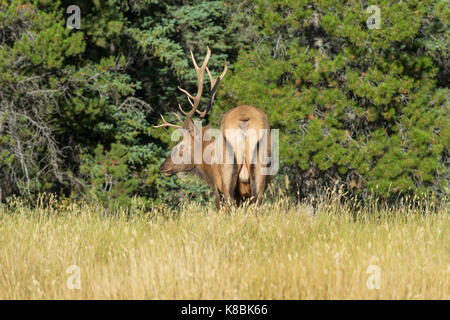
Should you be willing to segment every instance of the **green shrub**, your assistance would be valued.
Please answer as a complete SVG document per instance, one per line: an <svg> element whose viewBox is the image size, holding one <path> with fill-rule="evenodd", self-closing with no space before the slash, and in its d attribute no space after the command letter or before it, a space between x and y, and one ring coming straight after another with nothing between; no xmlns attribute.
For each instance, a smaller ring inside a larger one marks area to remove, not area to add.
<svg viewBox="0 0 450 320"><path fill-rule="evenodd" d="M251 13L252 34L246 34L250 39L249 50L241 51L232 75L228 75L223 90L219 90L220 104L214 110L216 123L227 109L242 104L250 104L259 107L268 114L271 127L280 129L280 157L285 173L289 174L304 196L325 186L340 184L355 192L372 190L385 197L403 193L425 194L432 192L442 194L448 192L449 98L449 88L439 88L437 82L438 69L433 58L438 50L431 52L422 39L443 39L443 28L426 28L431 23L441 25L448 22L448 7L443 7L439 1L377 2L381 12L381 29L368 29L366 22L370 15L359 1L274 1L234 2L235 23L246 23Z"/></svg>

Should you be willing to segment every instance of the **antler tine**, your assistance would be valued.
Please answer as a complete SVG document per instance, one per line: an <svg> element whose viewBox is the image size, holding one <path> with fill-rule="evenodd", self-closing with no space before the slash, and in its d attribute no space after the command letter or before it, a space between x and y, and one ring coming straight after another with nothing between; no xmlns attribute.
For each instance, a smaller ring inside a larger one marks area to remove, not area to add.
<svg viewBox="0 0 450 320"><path fill-rule="evenodd" d="M203 118L206 114L206 109L202 112L201 112L197 109L196 111L200 116L201 117ZM179 110L186 116L189 114L183 110L180 104L179 105Z"/></svg>
<svg viewBox="0 0 450 320"><path fill-rule="evenodd" d="M180 108L181 111L188 117L192 117L196 111L199 105L202 94L203 86L203 80L204 72L207 67L207 63L208 63L211 55L211 51L209 47L207 47L207 53L201 67L198 67L192 51L191 49L191 56L197 75L198 80L197 81L197 95L194 97L187 91L178 86L179 90L186 94L190 103L192 107L191 111L186 113Z"/></svg>
<svg viewBox="0 0 450 320"><path fill-rule="evenodd" d="M188 112L185 112L182 108L180 103L179 105L179 109L186 117L188 114Z"/></svg>
<svg viewBox="0 0 450 320"><path fill-rule="evenodd" d="M183 123L183 121L180 117L178 113L174 112L173 111L174 114L181 123Z"/></svg>
<svg viewBox="0 0 450 320"><path fill-rule="evenodd" d="M206 114L208 109L207 108L202 112L201 112L198 110L196 110L196 111L202 119L203 118L204 118Z"/></svg>
<svg viewBox="0 0 450 320"><path fill-rule="evenodd" d="M157 128L164 127L169 127L178 128L178 129L182 128L182 126L173 124L167 122L163 116L164 115L160 115L163 121L163 124L155 126L153 127ZM181 121L181 120L177 114L177 118Z"/></svg>
<svg viewBox="0 0 450 320"><path fill-rule="evenodd" d="M221 75L216 79L213 78L208 68L206 67L207 72L209 76L211 84L211 91L210 96L209 107L211 107L213 103L215 98L216 90L220 82L224 77L227 72L228 68L227 62L225 59L225 65Z"/></svg>

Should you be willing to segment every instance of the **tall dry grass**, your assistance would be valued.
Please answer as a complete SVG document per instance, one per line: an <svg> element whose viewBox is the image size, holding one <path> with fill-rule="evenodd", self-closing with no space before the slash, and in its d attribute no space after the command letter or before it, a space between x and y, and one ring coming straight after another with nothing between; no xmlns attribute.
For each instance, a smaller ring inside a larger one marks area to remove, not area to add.
<svg viewBox="0 0 450 320"><path fill-rule="evenodd" d="M447 206L434 207L429 202L419 209L401 205L387 208L372 200L355 213L350 206L332 198L321 202L315 212L307 205L295 205L283 198L259 208L248 207L232 209L227 213L194 204L183 206L178 212L162 207L147 213L136 203L131 210L117 210L112 214L99 204L90 205L77 203L61 204L54 201L31 209L18 202L0 208L0 299L449 299L449 237L450 221ZM67 281L73 278L71 265L79 266L81 289L68 289ZM380 289L370 287L378 270Z"/></svg>

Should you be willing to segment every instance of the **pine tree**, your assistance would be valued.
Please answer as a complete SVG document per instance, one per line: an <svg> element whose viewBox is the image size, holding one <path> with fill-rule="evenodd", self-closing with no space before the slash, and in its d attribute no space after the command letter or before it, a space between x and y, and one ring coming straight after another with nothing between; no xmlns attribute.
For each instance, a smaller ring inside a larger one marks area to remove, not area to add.
<svg viewBox="0 0 450 320"><path fill-rule="evenodd" d="M229 108L244 103L259 107L267 113L272 127L280 129L280 156L285 172L291 175L304 196L339 183L354 192L372 190L385 197L403 193L425 194L433 191L441 195L448 191L449 99L448 88L438 86L438 69L434 60L439 49L432 51L426 40L445 38L442 28L429 28L430 20L436 25L448 24L448 6L443 6L441 1L376 2L380 12L380 28L368 28L368 21L373 18L373 12L366 9L360 1L274 1L233 2L236 23L246 23L248 14L252 14L249 50L241 51L232 76L228 76L220 95L220 106L215 108L216 120Z"/></svg>

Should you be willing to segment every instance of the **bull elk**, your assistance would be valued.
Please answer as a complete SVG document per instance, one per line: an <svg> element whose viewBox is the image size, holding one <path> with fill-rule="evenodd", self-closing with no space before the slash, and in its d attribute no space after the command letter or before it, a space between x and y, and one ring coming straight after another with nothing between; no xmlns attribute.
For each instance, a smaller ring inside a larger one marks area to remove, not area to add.
<svg viewBox="0 0 450 320"><path fill-rule="evenodd" d="M198 66L191 50L191 56L197 75L197 93L195 97L187 91L178 87L187 97L192 109L186 113L179 104L179 109L185 117L184 122L178 113L174 113L181 125L168 123L161 114L163 122L155 128L170 127L181 129L181 140L172 150L171 155L161 165L160 172L167 177L179 172L189 172L195 174L214 189L216 197L215 204L218 209L223 202L239 204L248 199L252 202L261 203L263 194L271 178L270 171L271 143L270 128L266 114L259 109L248 105L242 105L229 110L222 119L218 136L213 137L210 125L200 128L193 122L193 116L197 113L200 118L204 118L208 110L208 106L202 111L198 110L203 90L203 78L205 69L209 75L211 88L209 99L209 108L213 104L217 88L227 71L227 62L222 73L218 78L214 79L207 66L211 53L208 46L206 56L201 67ZM179 157L187 156L187 161L174 161L175 154ZM197 146L201 151L201 157L196 159L195 150L197 140Z"/></svg>

